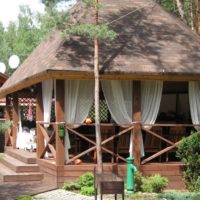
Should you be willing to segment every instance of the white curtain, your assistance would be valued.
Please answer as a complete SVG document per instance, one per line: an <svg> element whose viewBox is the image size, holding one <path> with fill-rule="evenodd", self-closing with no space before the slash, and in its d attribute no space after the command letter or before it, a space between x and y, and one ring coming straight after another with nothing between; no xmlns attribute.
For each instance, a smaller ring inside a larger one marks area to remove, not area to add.
<svg viewBox="0 0 200 200"><path fill-rule="evenodd" d="M132 110L133 98L132 100L133 95L132 86L133 86L133 82L128 80L102 80L101 83L105 99L106 99L107 105L112 116L116 123L123 127L126 127L132 124ZM132 132L131 135L129 149L130 157L132 153Z"/></svg>
<svg viewBox="0 0 200 200"><path fill-rule="evenodd" d="M195 124L200 124L200 82L195 82L191 81L193 82L189 82L189 98L190 110L192 121L192 122L195 126ZM199 131L200 129L199 125L194 128Z"/></svg>
<svg viewBox="0 0 200 200"><path fill-rule="evenodd" d="M42 94L43 104L44 122L48 123L46 124L44 124L44 127L48 128L50 124L49 123L50 123L51 113L52 100L53 92L53 81L51 78L50 80L46 80L42 82ZM48 152L46 152L45 155L45 157L48 157ZM44 140L45 145L48 143L46 142L48 141Z"/></svg>
<svg viewBox="0 0 200 200"><path fill-rule="evenodd" d="M20 105L18 105L18 127L17 136L16 143L16 147L20 149L24 149L24 140L22 130L22 125L21 116L21 112Z"/></svg>
<svg viewBox="0 0 200 200"><path fill-rule="evenodd" d="M158 113L162 96L163 82L164 81L142 81L141 86L141 118L142 124L154 124L156 120ZM148 128L152 128L150 127L145 127Z"/></svg>
<svg viewBox="0 0 200 200"><path fill-rule="evenodd" d="M132 123L132 81L124 80L104 80L106 81L101 81L101 83L105 99L106 99L107 105L112 116L116 123L122 126L129 125Z"/></svg>
<svg viewBox="0 0 200 200"><path fill-rule="evenodd" d="M125 124L130 125L132 122L132 115L133 117L132 109L132 105L133 101L132 97L134 92L132 88L133 83L132 81L124 80L116 80L106 81L108 80L100 82L102 83L102 87L107 104L113 119L115 120L117 124L122 125L120 124ZM142 84L142 101L141 106L142 118L141 116L142 123L150 124L154 124L157 116L160 104L162 94L163 82L161 81L143 81ZM141 156L144 156L143 138L141 133ZM130 140L130 147L129 151L131 156L132 148L132 138ZM132 137L132 133L131 136Z"/></svg>
<svg viewBox="0 0 200 200"><path fill-rule="evenodd" d="M151 124L153 125L155 123L158 113L162 96L163 85L163 81L142 81L141 84L141 118L142 124ZM145 126L145 128L149 129L152 127L150 126ZM144 149L143 143L142 141L142 147L140 148ZM144 150L143 152L143 157L144 155Z"/></svg>
<svg viewBox="0 0 200 200"><path fill-rule="evenodd" d="M43 106L44 118L44 122L50 123L48 122L50 122L51 112L52 99L53 91L53 80L46 80L42 82L42 92ZM48 126L49 128L49 124L45 124L46 129Z"/></svg>
<svg viewBox="0 0 200 200"><path fill-rule="evenodd" d="M78 124L83 123L86 118L88 115L90 109L93 102L94 96L94 81L90 80L65 80L65 99L64 108L65 116L65 120L67 124L71 124L71 128L75 128L79 126L75 126L72 124ZM68 132L66 132L65 141L65 160L69 160L69 156L68 149L70 148L70 144Z"/></svg>

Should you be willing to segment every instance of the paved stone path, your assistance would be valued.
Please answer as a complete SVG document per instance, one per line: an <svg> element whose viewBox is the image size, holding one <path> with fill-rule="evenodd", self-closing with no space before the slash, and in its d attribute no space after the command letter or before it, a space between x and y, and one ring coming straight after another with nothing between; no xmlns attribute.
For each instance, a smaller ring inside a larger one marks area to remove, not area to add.
<svg viewBox="0 0 200 200"><path fill-rule="evenodd" d="M55 190L47 192L40 194L39 194L33 197L37 200L94 200L94 197L89 197L78 194L71 192L60 189L56 189L58 190Z"/></svg>
<svg viewBox="0 0 200 200"><path fill-rule="evenodd" d="M35 200L94 200L94 196L90 197L85 196L75 193L61 189L56 189L58 190L55 190L39 194L34 196ZM106 200L112 200L114 199L114 195L103 195L103 199ZM118 194L118 198L116 199L120 200L122 199L120 194L119 196ZM99 195L97 199L100 200L100 196Z"/></svg>
<svg viewBox="0 0 200 200"><path fill-rule="evenodd" d="M56 189L56 186L42 183L35 182L31 182L13 183L2 183L0 180L0 200L14 200L18 198L19 196L28 195L35 195L41 193L43 193L47 191L54 190ZM58 200L60 199L55 199Z"/></svg>

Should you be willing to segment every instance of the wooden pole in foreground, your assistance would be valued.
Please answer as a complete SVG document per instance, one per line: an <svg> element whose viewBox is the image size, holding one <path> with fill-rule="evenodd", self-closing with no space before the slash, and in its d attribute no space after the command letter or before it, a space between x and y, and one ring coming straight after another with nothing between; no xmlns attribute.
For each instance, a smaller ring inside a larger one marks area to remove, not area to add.
<svg viewBox="0 0 200 200"><path fill-rule="evenodd" d="M100 88L99 83L99 47L98 40L96 37L94 40L94 67L95 85L95 123L96 137L96 141L97 159L97 169L99 173L102 173L103 171L102 152L101 145L101 133L100 129L99 104L99 92ZM99 24L98 23L98 5L99 1L97 0L95 0L95 25Z"/></svg>
<svg viewBox="0 0 200 200"><path fill-rule="evenodd" d="M42 94L42 87L41 83L39 84L38 84L37 88L36 105L36 121L44 121L43 113L43 109ZM41 130L39 126L39 124L36 124L37 143L37 158L40 159L43 151L44 149L44 137Z"/></svg>
<svg viewBox="0 0 200 200"><path fill-rule="evenodd" d="M135 164L138 168L140 166L141 150L141 123L140 125L141 119L141 82L139 81L133 81L133 121L136 122L138 122L134 125L133 134L133 145L132 154L135 160Z"/></svg>
<svg viewBox="0 0 200 200"><path fill-rule="evenodd" d="M64 122L64 81L62 80L56 80L56 99L55 106L56 122ZM59 129L58 125L56 125L56 164L57 166L64 165L65 160L64 149L64 145L62 140L58 133Z"/></svg>

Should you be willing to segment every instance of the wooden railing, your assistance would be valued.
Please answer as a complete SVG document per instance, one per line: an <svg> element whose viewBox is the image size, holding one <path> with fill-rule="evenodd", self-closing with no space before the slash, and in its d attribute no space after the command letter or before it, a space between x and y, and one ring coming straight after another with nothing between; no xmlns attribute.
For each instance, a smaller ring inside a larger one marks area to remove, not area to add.
<svg viewBox="0 0 200 200"><path fill-rule="evenodd" d="M96 150L96 141L92 140L89 136L85 136L89 134L87 134L81 133L71 128L72 126L63 122L55 123L50 123L48 124L54 127L52 132L50 136L48 135L47 128L43 125L47 123L41 122L37 122L37 123L45 141L45 144L42 152L40 153L39 158L44 158L46 153L50 151L50 153L52 153L54 159L56 160L56 126L59 126L59 124L65 124L65 128L68 130L69 136L74 135L78 138L82 139L82 141L86 141L90 144L88 149L84 150L83 152L79 152L79 154L74 156L64 163L67 164L74 162L77 159L93 151L94 153ZM134 125L132 125L123 130L108 137L101 142L102 146L102 151L116 158L116 160L121 160L125 162L126 162L126 158L125 158L117 153L112 151L106 147L105 146L105 145L119 137L125 134L129 134L129 132L133 129ZM73 124L73 126L84 126L87 124ZM101 126L110 126L110 124L101 124ZM86 125L89 126L95 126L93 125Z"/></svg>
<svg viewBox="0 0 200 200"><path fill-rule="evenodd" d="M168 145L169 145L150 156L144 159L141 163L141 164L145 164L162 155L169 152L170 151L175 148L178 148L178 144L180 143L181 139L180 139L177 141L171 141L169 138L170 134L169 129L167 134L161 135L146 128L144 127L160 127L164 128L177 127L187 127L193 128L194 126L194 125L188 124L156 124L152 125L148 124L143 124L142 126L142 130L146 132L146 134L150 134L152 137L156 137L157 138ZM181 134L181 136L186 137L187 135L186 131L185 134ZM196 126L200 126L200 125L195 125ZM168 161L168 159L165 160Z"/></svg>
<svg viewBox="0 0 200 200"><path fill-rule="evenodd" d="M44 124L38 124L41 131L45 140L45 146L43 150L39 156L40 158L44 158L44 157L48 150L49 151L52 153L52 154L54 158L55 160L56 158L56 152L55 145L52 144L55 142L56 139L55 136L56 135L55 128L53 130L51 136L49 136L47 130L44 126Z"/></svg>
<svg viewBox="0 0 200 200"><path fill-rule="evenodd" d="M47 152L51 152L52 156L56 160L56 146L56 138L60 139L58 138L60 137L56 137L56 130L58 130L59 123L60 124L65 124L65 128L68 130L69 136L72 135L79 139L80 140L85 141L89 144L87 149L80 152L80 151L72 157L67 161L66 160L65 164L69 164L74 162L77 159L89 154L89 153L97 151L96 150L96 141L89 136L89 134L82 133L70 127L77 126L77 124L70 125L63 122L55 123L49 123L52 125L53 129L51 134L49 137L47 130L44 125L46 123L42 122L37 122L38 125L46 143L43 150L40 154L39 157L44 159L46 151ZM160 140L164 145L162 145L162 148L148 157L147 157L141 161L141 164L145 164L151 161L156 158L160 157L161 155L166 154L172 150L178 147L180 140L178 141L172 141L169 137L165 137L169 134L164 135L164 134L161 135L150 129L146 128L146 127L150 126L151 127L160 127L164 128L177 127L189 127L191 128L195 126L190 124L153 124L155 125L148 124L144 124L142 125L141 126L141 130L147 134ZM129 132L134 130L134 124L132 124L132 125L128 127L123 129L123 130L113 134L102 140L101 145L102 143L102 151L115 158L116 161L120 160L124 162L126 162L126 158L121 155L118 151L112 151L108 146L110 145L106 145L118 138L118 143L120 139L120 138L131 133ZM111 124L101 124L101 126L111 126ZM126 155L127 157L129 146L129 144L127 144L127 150ZM64 143L63 139L61 139L63 147L64 147ZM78 124L80 126L84 126L87 124ZM89 126L94 126L94 124L92 125L86 125ZM196 126L200 126L200 125L195 125Z"/></svg>
<svg viewBox="0 0 200 200"><path fill-rule="evenodd" d="M93 146L77 155L71 159L66 163L68 163L72 162L81 157L87 154L88 153L96 150L96 142L87 137L80 133L74 130L68 125L66 125L66 127L69 131L70 134L74 134L79 137L93 145ZM123 157L118 154L113 152L104 146L106 144L115 139L120 137L121 136L133 129L134 125L131 126L116 134L111 136L104 140L103 139L101 143L102 147L102 150L111 155L112 156L116 157L118 159L122 159L120 160L126 161L126 158Z"/></svg>

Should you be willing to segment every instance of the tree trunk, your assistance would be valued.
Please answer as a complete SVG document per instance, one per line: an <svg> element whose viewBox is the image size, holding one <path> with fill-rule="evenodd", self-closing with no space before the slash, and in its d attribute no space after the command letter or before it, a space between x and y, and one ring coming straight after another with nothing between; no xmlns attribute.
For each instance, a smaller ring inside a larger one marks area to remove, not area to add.
<svg viewBox="0 0 200 200"><path fill-rule="evenodd" d="M97 160L97 170L100 174L103 170L102 156L101 143L101 136L100 125L99 108L99 71L99 49L98 40L97 37L94 41L94 66L95 84L95 122L96 138L96 142ZM99 24L98 23L98 0L95 0L95 25Z"/></svg>
<svg viewBox="0 0 200 200"><path fill-rule="evenodd" d="M193 13L194 26L196 30L196 31L200 36L200 0L194 0L193 3L193 7L194 15Z"/></svg>
<svg viewBox="0 0 200 200"><path fill-rule="evenodd" d="M178 11L182 20L185 21L187 21L185 19L185 15L183 6L183 2L180 0L176 0L176 4L178 9Z"/></svg>

